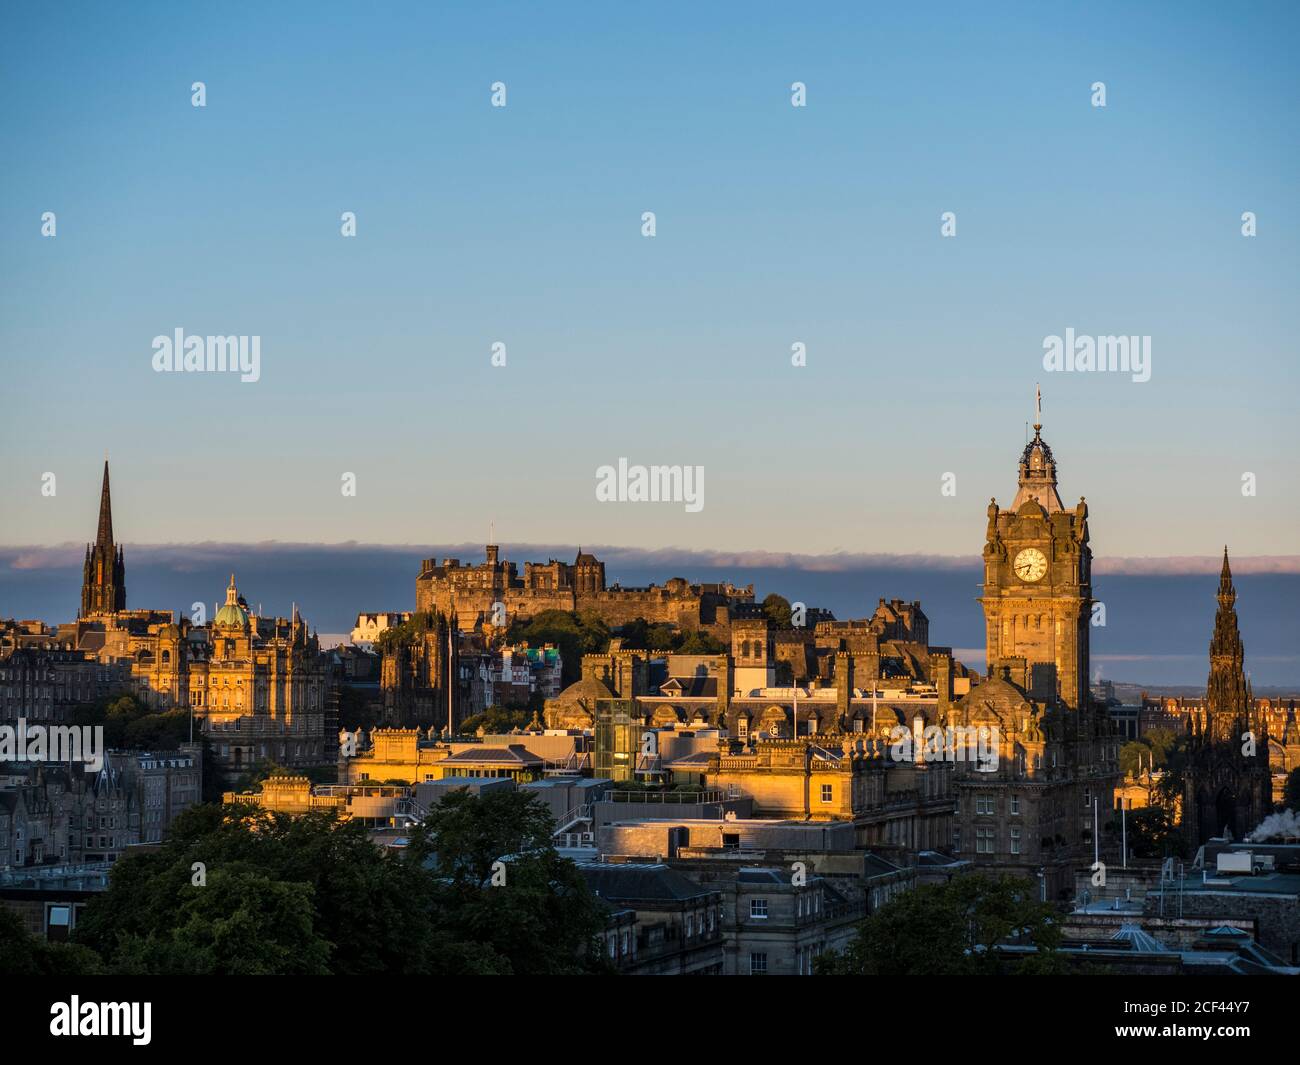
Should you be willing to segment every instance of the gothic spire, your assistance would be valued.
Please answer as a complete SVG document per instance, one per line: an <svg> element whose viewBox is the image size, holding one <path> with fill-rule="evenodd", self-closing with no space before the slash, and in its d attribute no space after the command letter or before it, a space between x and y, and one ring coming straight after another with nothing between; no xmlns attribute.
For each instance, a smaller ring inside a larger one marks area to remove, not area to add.
<svg viewBox="0 0 1300 1065"><path fill-rule="evenodd" d="M1207 683L1206 713L1210 731L1221 737L1240 731L1250 716L1250 696L1244 674L1244 646L1240 635L1235 607L1235 594L1226 546L1217 595L1218 605L1209 649L1210 671Z"/></svg>
<svg viewBox="0 0 1300 1065"><path fill-rule="evenodd" d="M104 466L96 541L93 546L88 544L83 569L83 582L79 617L117 612L126 609L123 550L114 544L112 521L110 483L107 457Z"/></svg>
<svg viewBox="0 0 1300 1065"><path fill-rule="evenodd" d="M109 465L106 457L104 466L96 543L97 547L107 547L113 545L113 535L110 488Z"/></svg>
<svg viewBox="0 0 1300 1065"><path fill-rule="evenodd" d="M1221 612L1225 607L1231 611L1235 603L1235 588L1232 582L1227 546L1225 545L1218 592L1217 597L1219 601Z"/></svg>

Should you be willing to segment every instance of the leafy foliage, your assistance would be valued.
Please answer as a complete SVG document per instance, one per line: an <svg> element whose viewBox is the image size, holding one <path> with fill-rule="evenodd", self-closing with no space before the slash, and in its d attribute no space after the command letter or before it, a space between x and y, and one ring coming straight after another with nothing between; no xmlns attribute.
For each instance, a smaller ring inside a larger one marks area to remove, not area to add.
<svg viewBox="0 0 1300 1065"><path fill-rule="evenodd" d="M792 627L792 608L790 602L784 597L776 593L771 593L765 597L762 603L762 610L775 628L782 629L788 629Z"/></svg>
<svg viewBox="0 0 1300 1065"><path fill-rule="evenodd" d="M651 623L642 618L638 618L615 629L615 634L623 639L623 647L666 653L704 655L725 653L727 645L702 630L683 631L677 626L667 623Z"/></svg>
<svg viewBox="0 0 1300 1065"><path fill-rule="evenodd" d="M13 976L54 976L97 975L104 971L98 955L84 947L72 944L48 943L30 934L15 913L0 904L0 973Z"/></svg>
<svg viewBox="0 0 1300 1065"><path fill-rule="evenodd" d="M115 973L198 974L562 973L603 970L604 963L595 945L605 916L576 867L553 851L549 812L529 795L513 792L476 798L463 790L451 793L430 814L403 855L376 848L361 823L318 812L292 817L245 805L193 807L174 821L169 839L157 850L120 859L113 869L109 890L89 903L75 930L79 953L56 952L44 961L10 942L0 927L0 968L100 963ZM505 862L505 884L493 886L493 864Z"/></svg>
<svg viewBox="0 0 1300 1065"><path fill-rule="evenodd" d="M555 644L560 650L562 661L562 681L567 686L581 677L581 655L607 650L611 631L599 615L591 611L569 612L558 610L546 610L523 622L513 621L508 630L506 640L511 643L527 642L532 646L541 646L547 643Z"/></svg>
<svg viewBox="0 0 1300 1065"><path fill-rule="evenodd" d="M893 899L861 923L856 937L843 952L823 955L816 963L820 975L991 975L1012 971L1050 974L1064 971L1065 964L1057 952L1061 936L1051 905L1037 901L1037 886L1026 879L964 875L941 885L924 885ZM1037 955L1011 963L992 948L1008 940L1038 947Z"/></svg>
<svg viewBox="0 0 1300 1065"><path fill-rule="evenodd" d="M1289 771L1284 787L1284 805L1286 809L1295 810L1300 810L1300 767Z"/></svg>
<svg viewBox="0 0 1300 1065"><path fill-rule="evenodd" d="M76 725L103 726L105 748L148 750L176 750L183 743L189 742L191 730L191 717L189 709L185 707L167 710L154 710L142 705L133 695L118 695L75 708L72 714L72 723ZM200 731L197 727L193 731L197 740Z"/></svg>
<svg viewBox="0 0 1300 1065"><path fill-rule="evenodd" d="M475 735L480 727L485 733L498 735L507 733L516 728L522 728L530 722L532 715L529 710L497 706L493 706L480 713L466 717L460 724L459 729L460 735Z"/></svg>

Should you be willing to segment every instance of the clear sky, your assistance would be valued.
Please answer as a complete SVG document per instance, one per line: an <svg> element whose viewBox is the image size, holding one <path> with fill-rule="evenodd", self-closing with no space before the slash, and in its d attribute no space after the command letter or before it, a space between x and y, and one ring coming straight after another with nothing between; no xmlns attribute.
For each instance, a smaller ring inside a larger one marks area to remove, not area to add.
<svg viewBox="0 0 1300 1065"><path fill-rule="evenodd" d="M1008 504L1037 381L1067 505L1088 496L1097 556L1295 554L1300 511L1295 459L1299 307L1296 4L869 5L739 4L6 5L0 16L0 544L47 544L92 538L102 455L111 452L119 540L137 542L294 540L432 543L497 540L723 550L976 553L989 496ZM598 503L595 470L619 460L705 466L705 508ZM174 332L261 336L261 380L153 372L151 339ZM1151 336L1152 378L1043 372L1043 338L1066 332ZM358 236L340 236L342 212L356 212ZM807 83L807 107L790 106L793 81ZM940 237L942 212L956 212L957 236ZM1258 237L1241 236L1242 212L1256 212ZM192 82L206 83L207 107L191 107ZM657 236L641 236L642 212L656 212ZM790 366L793 343L807 344L807 367ZM57 237L40 235L44 211L57 214ZM1106 83L1106 108L1090 106L1094 81ZM507 84L507 107L490 106L495 81ZM489 363L496 341L507 344L507 366ZM57 474L57 495L40 494L44 472ZM1242 497L1244 472L1257 475L1257 496ZM342 496L343 473L356 474L357 496ZM956 474L956 496L941 495L943 474Z"/></svg>

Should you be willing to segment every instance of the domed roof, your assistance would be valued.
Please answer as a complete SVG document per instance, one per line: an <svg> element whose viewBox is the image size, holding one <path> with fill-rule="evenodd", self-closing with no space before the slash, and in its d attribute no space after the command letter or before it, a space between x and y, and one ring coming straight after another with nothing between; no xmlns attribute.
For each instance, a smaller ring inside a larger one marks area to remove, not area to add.
<svg viewBox="0 0 1300 1065"><path fill-rule="evenodd" d="M1021 688L1006 680L997 678L981 681L957 701L956 706L962 713L963 719L969 722L980 717L992 716L1003 723L1016 723L1026 714L1033 714L1033 709L1025 692Z"/></svg>
<svg viewBox="0 0 1300 1065"><path fill-rule="evenodd" d="M552 702L564 705L576 705L580 703L594 703L595 700L616 698L614 692L602 682L592 677L587 677L577 681L555 696Z"/></svg>
<svg viewBox="0 0 1300 1065"><path fill-rule="evenodd" d="M245 628L249 622L249 614L240 604L238 591L235 584L234 574L232 572L226 595L226 602L217 613L214 619L214 626L222 628Z"/></svg>

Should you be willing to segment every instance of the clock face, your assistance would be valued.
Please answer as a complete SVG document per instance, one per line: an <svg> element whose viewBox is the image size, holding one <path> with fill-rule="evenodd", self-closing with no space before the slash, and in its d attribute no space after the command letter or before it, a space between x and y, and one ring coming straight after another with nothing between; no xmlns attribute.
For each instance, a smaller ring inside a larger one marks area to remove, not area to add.
<svg viewBox="0 0 1300 1065"><path fill-rule="evenodd" d="M1047 570L1047 559L1041 551L1035 548L1028 548L1019 552L1015 558L1013 565L1014 572L1022 580L1028 582L1036 582L1044 576Z"/></svg>

